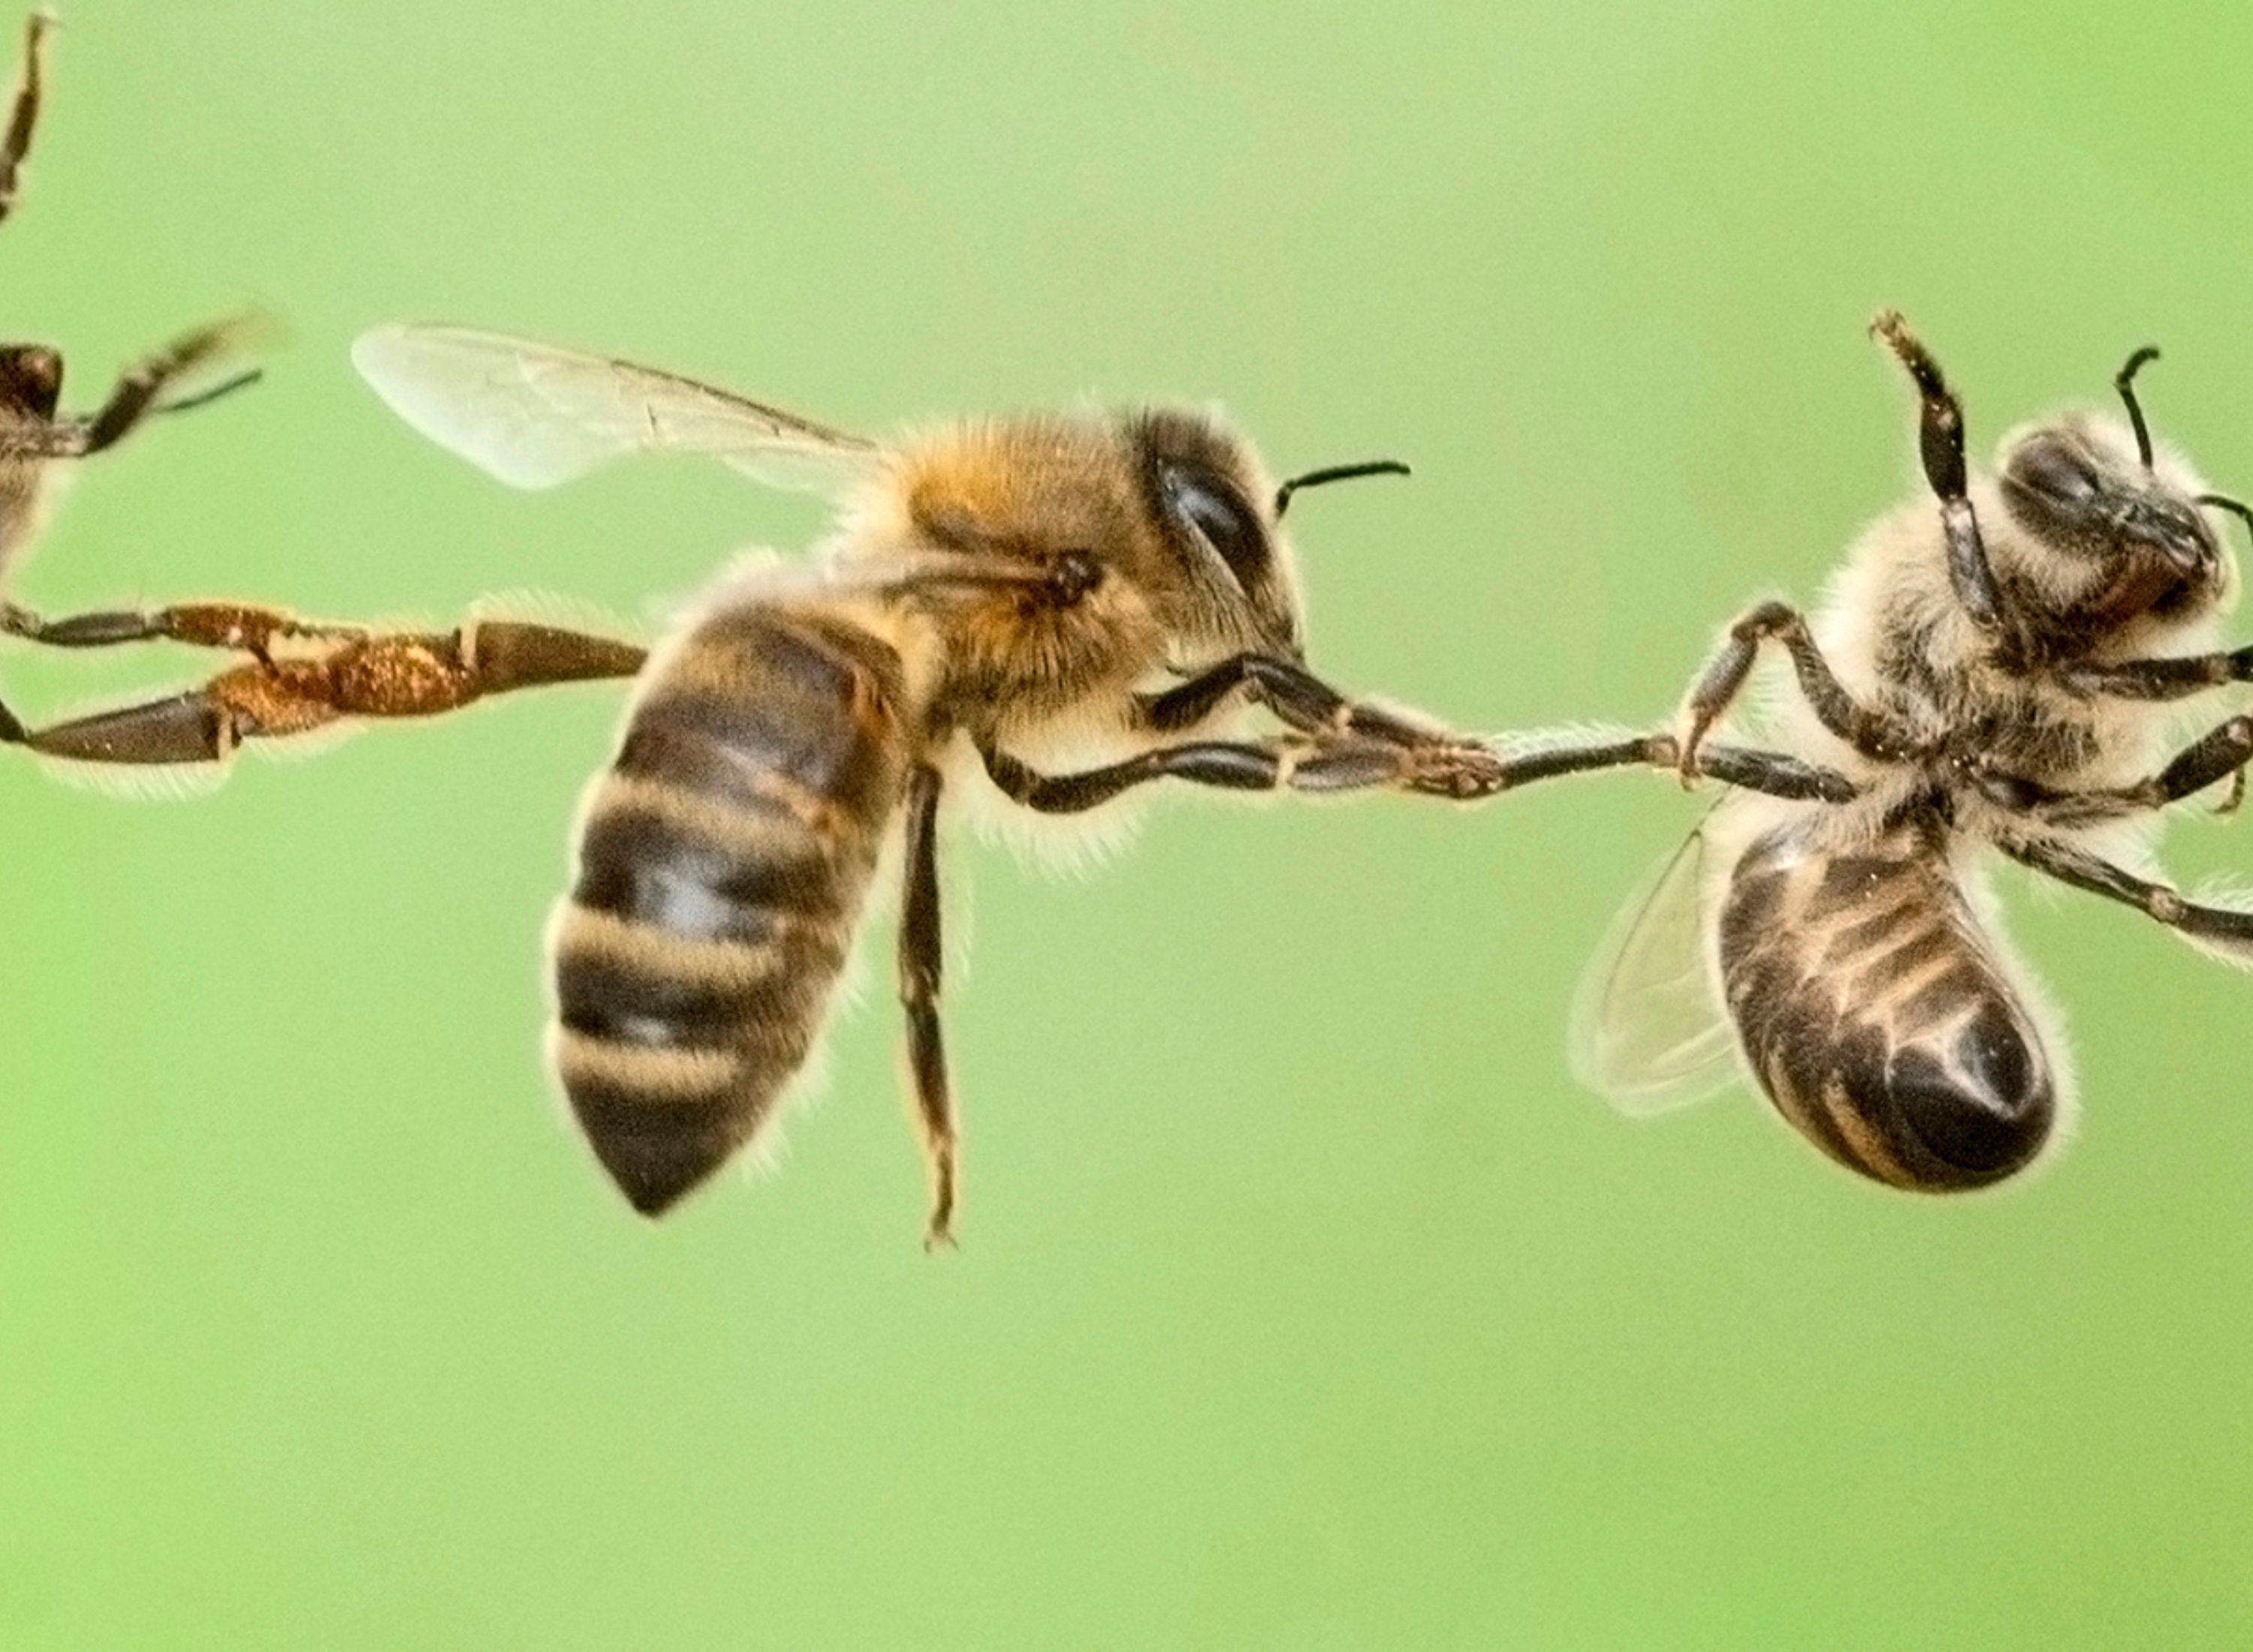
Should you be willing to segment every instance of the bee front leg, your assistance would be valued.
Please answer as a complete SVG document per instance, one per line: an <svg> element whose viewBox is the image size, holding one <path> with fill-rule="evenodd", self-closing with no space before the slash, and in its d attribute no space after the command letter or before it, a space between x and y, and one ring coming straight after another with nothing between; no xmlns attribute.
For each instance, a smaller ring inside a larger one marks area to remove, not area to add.
<svg viewBox="0 0 2253 1652"><path fill-rule="evenodd" d="M910 780L906 809L903 901L899 931L898 992L907 1017L909 1076L931 1177L931 1204L925 1241L926 1250L952 1245L956 1176L956 1135L939 1013L943 953L940 896L937 865L937 813L942 783L937 769L919 764Z"/></svg>
<svg viewBox="0 0 2253 1652"><path fill-rule="evenodd" d="M1208 719L1231 694L1243 689L1292 728L1310 735L1349 735L1410 745L1453 745L1465 743L1463 736L1426 725L1367 701L1351 700L1295 661L1272 655L1249 652L1237 655L1161 694L1137 697L1138 720L1153 733L1178 733Z"/></svg>
<svg viewBox="0 0 2253 1652"><path fill-rule="evenodd" d="M1865 756L1881 761L1903 756L1914 744L1908 735L1881 714L1861 705L1841 683L1814 640L1803 614L1784 603L1769 601L1748 611L1731 625L1719 649L1692 687L1685 705L1686 728L1679 746L1678 765L1685 784L1699 774L1699 750L1708 732L1733 704L1747 681L1761 643L1774 641L1786 649L1804 698L1824 728Z"/></svg>
<svg viewBox="0 0 2253 1652"><path fill-rule="evenodd" d="M1356 745L1394 749L1406 789L1464 798L1489 796L1504 785L1489 743L1365 701L1350 699L1296 661L1268 654L1245 653L1233 657L1165 693L1136 698L1136 714L1143 727L1154 733L1182 732L1208 719L1231 693L1243 690L1318 750ZM1313 789L1302 780L1293 781L1301 789Z"/></svg>
<svg viewBox="0 0 2253 1652"><path fill-rule="evenodd" d="M1929 484L1938 500L1954 594L1979 629L2017 645L2012 620L1988 558L1974 507L1969 498L1963 408L1929 351L1912 334L1901 313L1887 309L1873 320L1870 331L1892 351L1912 378L1920 397L1919 454Z"/></svg>
<svg viewBox="0 0 2253 1652"><path fill-rule="evenodd" d="M2230 683L2253 680L2253 645L2223 652L2131 660L2107 664L2079 663L2059 666L2058 675L2068 688L2087 695L2146 701L2168 701L2194 695Z"/></svg>

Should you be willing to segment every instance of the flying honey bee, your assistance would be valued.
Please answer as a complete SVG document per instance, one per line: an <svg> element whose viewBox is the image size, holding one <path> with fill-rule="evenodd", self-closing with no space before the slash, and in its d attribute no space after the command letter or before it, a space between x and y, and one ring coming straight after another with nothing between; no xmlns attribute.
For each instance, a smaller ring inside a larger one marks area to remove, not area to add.
<svg viewBox="0 0 2253 1652"><path fill-rule="evenodd" d="M980 790L1039 814L1078 814L1161 778L1238 791L1327 793L1382 788L1466 801L1491 795L1510 777L1493 749L1406 713L1343 696L1308 670L1299 584L1280 521L1295 490L1400 465L1343 465L1273 484L1247 443L1212 419L1176 410L969 422L884 446L661 371L462 328L406 325L366 334L352 352L363 376L411 426L513 486L542 489L637 450L704 454L770 483L823 489L841 503L835 530L807 565L730 571L653 652L554 628L478 623L450 636L376 635L234 604L190 605L167 623L256 656L197 692L37 730L24 739L48 756L108 763L200 763L342 716L415 715L534 683L638 673L616 757L589 793L576 832L575 878L552 924L552 1065L595 1154L637 1211L659 1215L763 1134L813 1049L887 842L899 847L898 993L906 1014L910 1090L932 1180L928 1241L948 1241L955 1207L957 1128L940 1026L939 819L943 798ZM1280 727L1254 738L1235 727L1256 703ZM1086 765L1053 773L1034 763L1070 751Z"/></svg>
<svg viewBox="0 0 2253 1652"><path fill-rule="evenodd" d="M42 344L0 343L0 584L3 584L41 528L60 464L110 449L149 415L199 408L255 380L256 370L245 371L200 390L164 400L165 391L196 372L237 352L259 328L255 317L242 317L196 329L147 356L123 374L95 412L78 416L58 413L65 366L59 352ZM49 12L36 12L25 23L19 84L0 143L0 219L12 209L37 127L44 91L44 50L56 21ZM94 646L135 638L114 634L113 617L80 616L52 622L0 597L0 632L61 647ZM0 739L21 739L23 727L0 705Z"/></svg>
<svg viewBox="0 0 2253 1652"><path fill-rule="evenodd" d="M2253 519L2242 503L2209 491L2182 457L2153 443L2132 383L2157 351L2137 350L2114 380L2127 417L2076 409L2006 434L1991 473L1966 468L1962 408L1934 359L1894 312L1884 313L1872 330L1905 366L1919 396L1921 464L1930 491L1880 517L1856 543L1812 620L1782 602L1761 603L1735 622L1688 695L1678 735L1620 742L1573 767L1646 761L1734 783L1642 898L1629 905L1584 979L1574 1014L1573 1063L1582 1081L1632 1112L1687 1103L1724 1084L1740 1063L1791 1126L1840 1164L1885 1184L1932 1192L1982 1188L2024 1170L2058 1135L2073 1093L2056 1024L2001 934L1982 870L1991 850L2068 885L2127 903L2226 961L2253 965L2253 913L2187 899L2156 876L2151 850L2162 809L2228 782L2234 807L2253 750L2253 717L2232 716L2170 753L2171 702L2253 676L2253 647L2216 652L2216 626L2236 598L2236 572L2212 512ZM1763 643L1787 655L1798 687L1761 725L1777 751L1730 751L1726 774L1708 760L1707 732L1724 725Z"/></svg>

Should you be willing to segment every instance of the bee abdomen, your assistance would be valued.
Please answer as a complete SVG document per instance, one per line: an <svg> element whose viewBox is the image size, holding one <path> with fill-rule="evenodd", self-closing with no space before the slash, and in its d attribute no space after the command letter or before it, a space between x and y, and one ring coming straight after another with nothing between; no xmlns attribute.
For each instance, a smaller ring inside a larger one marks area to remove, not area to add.
<svg viewBox="0 0 2253 1652"><path fill-rule="evenodd" d="M1764 840L1740 862L1720 910L1723 990L1747 1062L1778 1112L1832 1158L1862 1174L1895 1186L1933 1192L1974 1188L2005 1179L2033 1161L2051 1136L2058 1108L2056 1080L2040 1034L1940 861L1906 842L1845 857L1790 854L1789 845Z"/></svg>
<svg viewBox="0 0 2253 1652"><path fill-rule="evenodd" d="M659 1215L754 1138L813 1050L902 779L898 659L879 638L806 616L752 608L716 615L691 636L636 707L612 770L593 793L580 833L577 882L559 918L555 942L555 1063L573 1110L600 1161L638 1211Z"/></svg>

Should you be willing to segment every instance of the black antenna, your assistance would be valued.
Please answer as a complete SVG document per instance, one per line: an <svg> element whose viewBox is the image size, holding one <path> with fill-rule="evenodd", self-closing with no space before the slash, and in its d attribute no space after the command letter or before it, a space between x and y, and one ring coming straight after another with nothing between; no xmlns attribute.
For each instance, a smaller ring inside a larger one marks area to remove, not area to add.
<svg viewBox="0 0 2253 1652"><path fill-rule="evenodd" d="M201 408L257 382L263 377L263 369L251 368L241 372L208 388L157 404L151 410L160 414L178 413Z"/></svg>
<svg viewBox="0 0 2253 1652"><path fill-rule="evenodd" d="M2141 463L2148 471L2152 466L2153 449L2145 419L2131 387L2133 380L2142 367L2160 357L2158 346L2146 345L2134 351L2115 377L2115 387L2124 404L2134 430Z"/></svg>
<svg viewBox="0 0 2253 1652"><path fill-rule="evenodd" d="M1381 474L1412 475L1408 464L1395 460L1379 460L1322 468L1297 476L1280 484L1274 499L1274 517L1280 520L1294 493L1301 489Z"/></svg>
<svg viewBox="0 0 2253 1652"><path fill-rule="evenodd" d="M2228 496L2209 493L2197 496L2194 502L2201 505L2222 509L2235 514L2246 522L2250 529L2253 527L2253 507Z"/></svg>

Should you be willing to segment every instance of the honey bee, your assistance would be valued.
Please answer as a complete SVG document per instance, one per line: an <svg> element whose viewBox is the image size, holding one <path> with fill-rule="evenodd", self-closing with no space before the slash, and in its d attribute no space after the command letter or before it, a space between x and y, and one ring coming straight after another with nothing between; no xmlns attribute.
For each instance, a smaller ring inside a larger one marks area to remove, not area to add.
<svg viewBox="0 0 2253 1652"><path fill-rule="evenodd" d="M2253 647L2217 652L2216 627L2236 596L2236 571L2213 512L2253 519L2241 502L2210 491L2180 453L2154 444L2132 384L2157 351L2137 350L2114 380L2127 417L2076 409L2007 433L1991 473L1966 467L1962 408L1935 359L1896 313L1883 313L1872 330L1907 369L1920 400L1920 458L1930 496L1905 501L1864 532L1811 620L1782 602L1763 602L1736 620L1687 696L1678 734L1617 742L1599 757L1716 773L1733 784L1619 922L1584 978L1573 1018L1572 1061L1580 1080L1633 1112L1696 1100L1745 1070L1786 1120L1838 1163L1885 1184L1931 1193L1984 1187L2023 1171L2061 1136L2073 1091L2055 1018L2009 948L1984 884L1991 851L2077 889L2128 903L2223 960L2253 965L2253 912L2187 899L2157 876L2152 851L2161 810L2228 782L2234 807L2253 750L2253 718L2235 714L2170 753L2171 702L2253 676ZM1731 749L1720 774L1705 736L1725 724L1763 644L1787 656L1797 687L1759 724L1777 750Z"/></svg>
<svg viewBox="0 0 2253 1652"><path fill-rule="evenodd" d="M65 366L60 353L48 345L0 343L0 585L5 582L43 525L60 463L86 458L111 448L150 415L202 407L257 380L257 370L247 370L197 391L164 399L164 392L213 363L236 353L262 328L259 318L246 316L195 329L143 359L123 373L99 408L87 415L59 414ZM0 133L0 219L12 209L35 133L44 93L44 50L56 20L45 11L31 14L24 26L21 76L4 133ZM112 616L80 616L51 621L0 597L0 632L62 647L95 646L135 638L116 635ZM22 739L23 726L0 705L0 739Z"/></svg>
<svg viewBox="0 0 2253 1652"><path fill-rule="evenodd" d="M786 1089L809 1060L887 845L901 868L896 987L906 1014L910 1086L931 1176L928 1243L952 1237L958 1133L940 1021L939 824L943 800L980 791L1038 814L1080 814L1161 778L1238 791L1328 793L1381 788L1468 801L1492 794L1508 777L1492 749L1407 713L1342 695L1308 668L1300 586L1280 520L1295 490L1402 466L1388 462L1329 468L1273 484L1247 443L1212 418L1175 409L965 422L885 446L667 373L478 331L422 324L371 331L353 347L361 374L409 425L512 485L542 489L637 450L705 454L768 483L819 488L840 501L836 527L808 564L730 570L652 652L553 628L472 624L450 636L404 638L306 624L272 610L207 603L180 610L207 639L261 654L198 693L37 731L26 742L48 755L94 762L185 763L222 758L244 739L296 732L332 717L423 714L499 689L579 677L637 675L616 756L588 794L576 830L575 876L551 924L551 1063L595 1156L638 1212L659 1216L771 1128ZM1257 704L1280 727L1252 737L1234 726ZM1086 765L1053 772L1035 763L1070 750Z"/></svg>

